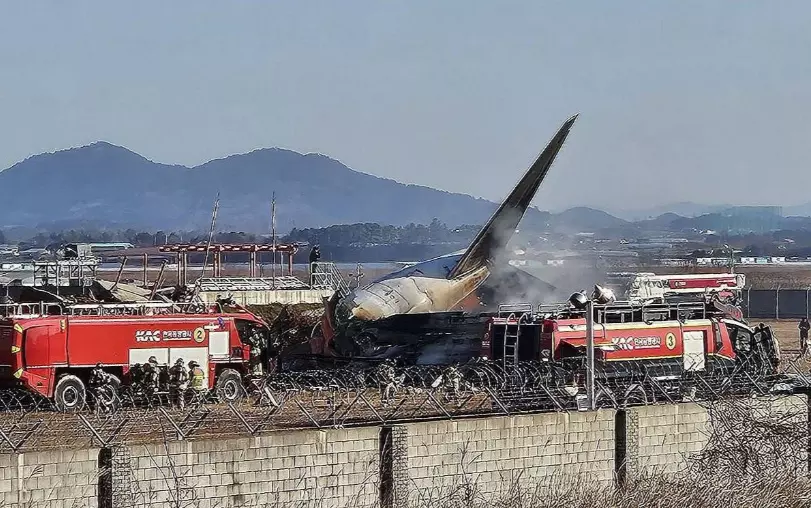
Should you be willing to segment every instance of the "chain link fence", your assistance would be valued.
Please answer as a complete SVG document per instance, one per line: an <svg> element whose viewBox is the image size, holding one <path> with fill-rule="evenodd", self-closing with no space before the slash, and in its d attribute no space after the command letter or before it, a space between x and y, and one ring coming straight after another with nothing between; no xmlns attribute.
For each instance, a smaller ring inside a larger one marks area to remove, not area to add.
<svg viewBox="0 0 811 508"><path fill-rule="evenodd" d="M79 445L108 447L115 445L195 438L217 439L255 435L274 430L296 428L336 428L355 425L390 424L431 419L452 419L479 415L506 416L527 413L583 410L584 399L575 395L583 392L569 381L553 375L548 364L532 362L508 366L479 362L461 366L409 366L404 368L297 372L273 375L246 393L240 403L224 403L204 394L189 394L183 408L175 408L171 401L157 394L144 400L127 390L105 392L89 399L86 405L69 414L59 412L51 402L24 390L0 390L0 453L57 449ZM672 375L656 378L647 375L645 364L636 372L617 377L604 375L596 381L595 399L597 407L620 409L633 406L783 394L788 395L811 386L802 358L790 358L778 374L771 373L761 357L753 357L742 363L699 375L681 372L675 366Z"/></svg>
<svg viewBox="0 0 811 508"><path fill-rule="evenodd" d="M757 319L798 319L811 316L811 289L781 289L747 289L742 292L742 306L745 317Z"/></svg>

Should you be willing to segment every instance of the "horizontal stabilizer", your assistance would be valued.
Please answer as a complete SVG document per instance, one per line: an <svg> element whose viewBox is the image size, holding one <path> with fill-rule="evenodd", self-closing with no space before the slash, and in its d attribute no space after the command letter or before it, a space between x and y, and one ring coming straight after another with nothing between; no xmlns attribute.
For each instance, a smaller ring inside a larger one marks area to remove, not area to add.
<svg viewBox="0 0 811 508"><path fill-rule="evenodd" d="M478 234L459 261L450 273L448 278L454 278L468 273L490 262L498 250L504 248L513 235L516 228L526 211L564 142L578 115L575 115L566 121L544 150L487 223Z"/></svg>

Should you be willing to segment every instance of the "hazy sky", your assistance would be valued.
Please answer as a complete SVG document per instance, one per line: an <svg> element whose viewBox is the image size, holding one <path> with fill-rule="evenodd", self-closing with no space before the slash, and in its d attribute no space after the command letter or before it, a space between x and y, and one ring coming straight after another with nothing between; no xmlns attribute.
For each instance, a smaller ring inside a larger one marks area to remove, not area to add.
<svg viewBox="0 0 811 508"><path fill-rule="evenodd" d="M360 171L493 199L502 198L568 115L582 114L535 203L544 210L586 204L612 209L643 207L681 201L790 205L811 201L811 56L811 2L603 1L322 1L142 1L137 2L83 1L0 2L0 168L33 154L103 140L123 145L155 161L193 165L210 159L270 146L327 154Z"/></svg>

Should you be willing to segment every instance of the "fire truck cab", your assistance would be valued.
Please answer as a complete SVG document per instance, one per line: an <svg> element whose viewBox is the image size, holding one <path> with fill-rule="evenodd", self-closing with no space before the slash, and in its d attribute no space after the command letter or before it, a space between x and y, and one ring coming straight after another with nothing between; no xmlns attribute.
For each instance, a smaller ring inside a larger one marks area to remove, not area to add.
<svg viewBox="0 0 811 508"><path fill-rule="evenodd" d="M215 391L220 398L230 401L238 400L243 394L243 380L247 375L251 340L259 336L268 345L268 327L260 318L244 310L225 313L213 307L206 312L184 312L177 304L145 303L130 304L75 305L56 312L14 313L0 319L0 383L20 385L41 395L53 399L60 410L73 410L83 407L86 398L88 378L93 368L99 363L125 386L132 381L131 371L134 366L146 364L151 356L156 358L160 369L165 371L180 358L187 367L190 360L195 360L205 373L205 386Z"/></svg>

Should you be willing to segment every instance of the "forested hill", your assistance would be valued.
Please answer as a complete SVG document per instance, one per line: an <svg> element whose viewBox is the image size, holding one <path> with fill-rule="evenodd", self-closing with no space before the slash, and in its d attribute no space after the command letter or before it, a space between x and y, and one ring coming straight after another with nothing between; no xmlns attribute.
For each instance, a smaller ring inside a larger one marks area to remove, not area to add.
<svg viewBox="0 0 811 508"><path fill-rule="evenodd" d="M376 222L384 224L405 225L410 223L429 224L434 217L449 224L484 223L498 205L490 201L416 185L409 185L352 170L338 161L320 154L304 154L276 148L258 150L211 161L195 167L169 165L151 161L127 149L104 142L98 142L88 146L33 156L0 172L0 187L4 189L4 212L0 218L0 229L12 226L47 226L51 229L85 228L89 225L101 227L178 230L207 229L215 194L220 193L218 224L222 229L261 232L269 232L271 196L275 193L277 200L277 223L284 232L296 227L318 227L344 223ZM543 214L534 209L528 214L538 217ZM515 175L519 176L523 168L516 168Z"/></svg>

